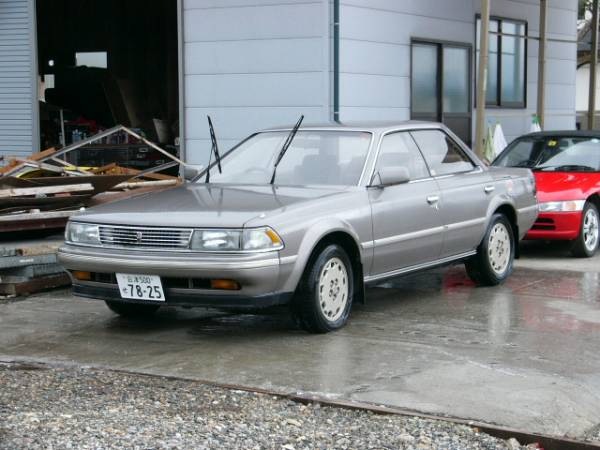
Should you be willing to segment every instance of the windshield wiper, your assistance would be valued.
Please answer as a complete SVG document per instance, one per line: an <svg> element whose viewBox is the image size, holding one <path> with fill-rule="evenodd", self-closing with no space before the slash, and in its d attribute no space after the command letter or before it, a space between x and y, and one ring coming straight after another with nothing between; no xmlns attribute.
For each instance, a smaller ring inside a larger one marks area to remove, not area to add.
<svg viewBox="0 0 600 450"><path fill-rule="evenodd" d="M580 165L573 164L569 165L547 166L536 167L535 170L544 171L574 171L589 172L593 172L597 171L593 167L585 165Z"/></svg>
<svg viewBox="0 0 600 450"><path fill-rule="evenodd" d="M277 167L291 144L304 118L304 115L301 115L299 119L287 137L282 147L274 164L274 167L272 177L269 184L274 184L274 179L275 181Z"/></svg>
<svg viewBox="0 0 600 450"><path fill-rule="evenodd" d="M219 155L218 145L214 129L211 118L208 114L207 116L209 127L211 142L211 152L209 158L206 175L205 183L209 183L210 179L210 169L212 156L214 153L218 168L220 174L222 173L221 162L220 153Z"/></svg>

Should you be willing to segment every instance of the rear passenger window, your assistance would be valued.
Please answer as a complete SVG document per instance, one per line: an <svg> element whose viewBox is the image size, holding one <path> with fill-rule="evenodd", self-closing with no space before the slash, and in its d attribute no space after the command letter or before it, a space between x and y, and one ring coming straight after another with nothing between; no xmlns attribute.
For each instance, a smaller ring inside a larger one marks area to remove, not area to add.
<svg viewBox="0 0 600 450"><path fill-rule="evenodd" d="M432 175L436 176L452 174L469 171L473 170L475 166L461 148L447 135L443 132L438 130L424 130L411 132L416 142L427 162L431 171Z"/></svg>
<svg viewBox="0 0 600 450"><path fill-rule="evenodd" d="M382 167L404 167L408 169L411 180L426 178L430 176L427 166L419 150L414 141L408 132L396 132L396 133L385 135L381 144L380 150L377 163L377 171Z"/></svg>

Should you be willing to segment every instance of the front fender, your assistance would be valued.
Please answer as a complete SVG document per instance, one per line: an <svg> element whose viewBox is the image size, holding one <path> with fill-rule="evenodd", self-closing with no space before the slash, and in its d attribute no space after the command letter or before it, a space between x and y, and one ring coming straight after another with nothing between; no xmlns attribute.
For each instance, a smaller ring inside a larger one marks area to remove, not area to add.
<svg viewBox="0 0 600 450"><path fill-rule="evenodd" d="M354 241L359 250L361 262L364 266L365 258L364 252L360 244L360 239L357 233L349 223L337 218L327 218L314 223L305 233L300 244L293 268L283 287L284 292L291 292L295 291L313 252L317 246L326 236L336 232L342 232L350 236Z"/></svg>

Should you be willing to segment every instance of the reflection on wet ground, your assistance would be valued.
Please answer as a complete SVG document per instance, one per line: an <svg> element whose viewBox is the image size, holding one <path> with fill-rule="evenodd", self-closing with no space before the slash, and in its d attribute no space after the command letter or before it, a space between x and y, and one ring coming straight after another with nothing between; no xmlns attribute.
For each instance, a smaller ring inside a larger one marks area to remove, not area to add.
<svg viewBox="0 0 600 450"><path fill-rule="evenodd" d="M2 358L28 357L96 365L272 389L281 392L310 392L328 396L392 405L414 410L482 420L534 431L580 436L600 423L600 332L599 274L595 271L581 270L576 260L562 258L562 265L575 266L575 271L563 272L528 268L527 259L537 251L535 247L524 250L525 256L506 285L493 288L474 288L461 266L435 270L396 280L368 290L366 305L356 305L347 328L329 335L309 335L296 328L283 309L260 315L223 313L218 311L164 308L153 320L129 321L116 317L99 302L75 299L66 291L57 291L0 306L0 353ZM542 254L540 265L551 263L562 256Z"/></svg>

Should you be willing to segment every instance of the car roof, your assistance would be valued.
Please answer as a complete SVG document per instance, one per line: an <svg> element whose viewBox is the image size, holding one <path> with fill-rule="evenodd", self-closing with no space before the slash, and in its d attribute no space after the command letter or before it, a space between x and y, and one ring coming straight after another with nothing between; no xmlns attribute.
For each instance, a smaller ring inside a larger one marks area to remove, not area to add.
<svg viewBox="0 0 600 450"><path fill-rule="evenodd" d="M600 138L600 130L549 130L547 131L535 132L522 135L516 138L517 139L528 137L537 137L541 138L548 137L585 137Z"/></svg>
<svg viewBox="0 0 600 450"><path fill-rule="evenodd" d="M442 123L408 120L406 121L369 121L353 122L337 123L333 122L327 123L302 124L301 129L307 130L328 131L362 131L378 133L383 133L389 131L401 130L422 129L443 128ZM285 131L293 129L293 124L286 126L282 126L269 128L261 131Z"/></svg>

